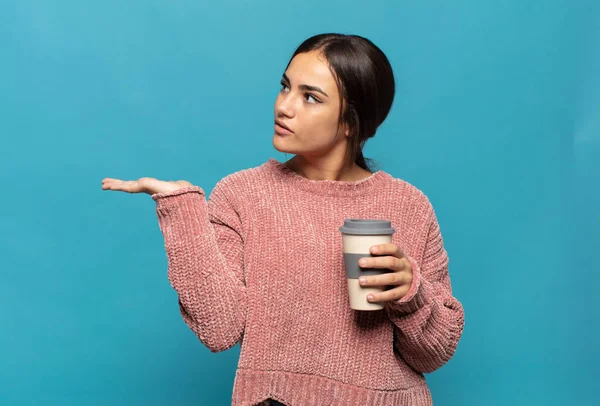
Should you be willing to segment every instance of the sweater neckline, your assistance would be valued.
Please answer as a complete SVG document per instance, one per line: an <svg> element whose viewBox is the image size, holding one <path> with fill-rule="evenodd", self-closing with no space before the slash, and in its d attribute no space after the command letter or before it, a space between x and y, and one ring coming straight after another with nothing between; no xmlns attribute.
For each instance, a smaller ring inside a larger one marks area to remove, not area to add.
<svg viewBox="0 0 600 406"><path fill-rule="evenodd" d="M392 176L381 170L378 170L367 177L356 181L322 180L315 180L309 179L295 172L274 158L270 158L266 163L267 167L273 170L276 175L287 183L302 190L321 195L338 196L355 196L376 188L376 186L387 178Z"/></svg>

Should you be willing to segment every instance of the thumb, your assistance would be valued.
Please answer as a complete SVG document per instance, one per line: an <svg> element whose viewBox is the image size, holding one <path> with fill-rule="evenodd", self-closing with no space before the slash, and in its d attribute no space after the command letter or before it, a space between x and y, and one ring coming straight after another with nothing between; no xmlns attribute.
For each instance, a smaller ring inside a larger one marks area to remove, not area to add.
<svg viewBox="0 0 600 406"><path fill-rule="evenodd" d="M175 182L177 184L183 186L193 186L190 182L183 180L179 180Z"/></svg>

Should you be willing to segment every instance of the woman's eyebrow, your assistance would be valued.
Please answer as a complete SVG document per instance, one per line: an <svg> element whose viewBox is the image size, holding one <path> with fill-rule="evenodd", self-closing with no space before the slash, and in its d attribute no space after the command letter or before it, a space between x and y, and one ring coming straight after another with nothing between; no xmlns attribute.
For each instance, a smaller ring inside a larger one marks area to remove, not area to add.
<svg viewBox="0 0 600 406"><path fill-rule="evenodd" d="M309 85L305 84L302 84L298 86L301 90L305 90L318 92L322 94L327 97L329 97L322 89L316 86ZM285 73L282 75L282 79L291 84L291 82Z"/></svg>

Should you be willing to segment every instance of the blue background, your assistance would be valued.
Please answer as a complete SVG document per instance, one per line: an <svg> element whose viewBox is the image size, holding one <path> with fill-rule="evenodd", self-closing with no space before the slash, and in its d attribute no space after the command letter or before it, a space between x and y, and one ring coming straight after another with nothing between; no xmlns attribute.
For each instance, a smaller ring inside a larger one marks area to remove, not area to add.
<svg viewBox="0 0 600 406"><path fill-rule="evenodd" d="M272 148L273 107L283 69L296 46L307 37L322 32L356 33L370 38L386 52L394 67L398 85L395 103L388 119L364 150L384 170L416 185L428 195L436 209L449 255L453 292L466 308L466 327L453 360L427 377L436 405L596 405L600 295L598 258L594 252L600 244L600 46L600 2L578 0L528 1L373 1L369 2L307 0L297 3L234 1L5 1L0 2L0 170L2 229L0 236L0 405L229 405L240 346L214 355L198 341L179 316L176 294L167 281L165 252L151 197L100 190L103 177L185 179L210 190L226 174L259 165L271 157L283 161L290 158Z"/></svg>

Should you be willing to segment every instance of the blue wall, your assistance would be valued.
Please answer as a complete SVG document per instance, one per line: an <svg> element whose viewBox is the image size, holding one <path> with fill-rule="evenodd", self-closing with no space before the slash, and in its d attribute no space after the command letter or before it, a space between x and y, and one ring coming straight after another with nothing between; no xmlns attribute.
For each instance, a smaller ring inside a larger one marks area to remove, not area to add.
<svg viewBox="0 0 600 406"><path fill-rule="evenodd" d="M231 1L4 1L0 3L0 166L2 229L0 236L0 405L198 405L229 404L239 347L214 355L202 345L180 319L176 295L166 280L166 255L150 196L100 191L102 177L186 179L210 191L227 174L263 163L267 158L288 159L271 147L273 107L282 71L296 45L310 35L332 31L361 34L371 39L386 52L395 69L398 85L397 98L389 118L364 151L383 169L420 187L434 203L451 260L450 269L454 292L466 309L466 329L454 358L440 370L427 376L436 406L481 405L598 405L592 390L597 382L600 293L600 267L594 251L600 245L600 141L600 4L593 1L373 1L367 8L363 2L308 0L298 3Z"/></svg>

